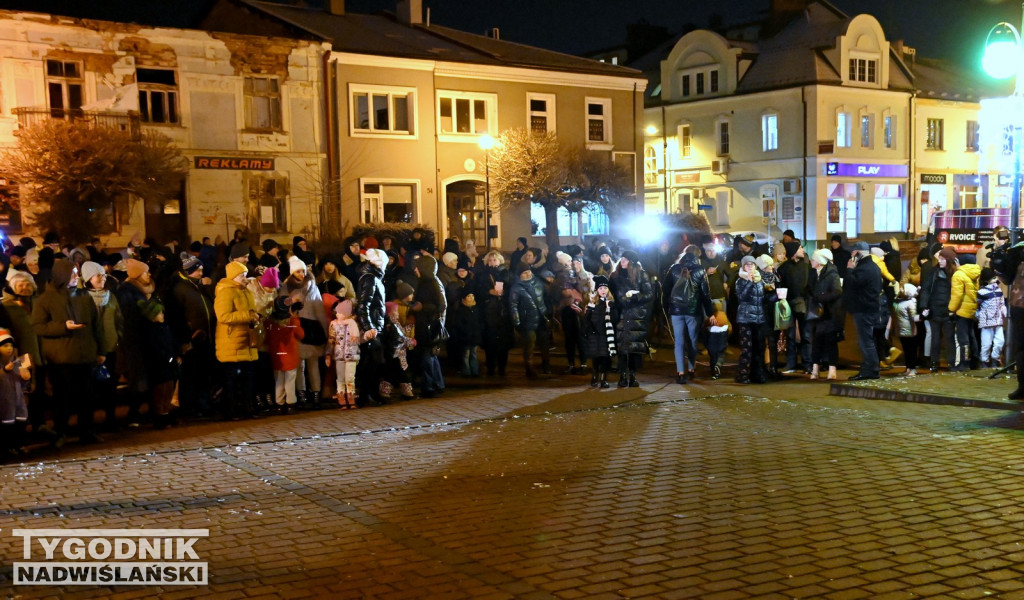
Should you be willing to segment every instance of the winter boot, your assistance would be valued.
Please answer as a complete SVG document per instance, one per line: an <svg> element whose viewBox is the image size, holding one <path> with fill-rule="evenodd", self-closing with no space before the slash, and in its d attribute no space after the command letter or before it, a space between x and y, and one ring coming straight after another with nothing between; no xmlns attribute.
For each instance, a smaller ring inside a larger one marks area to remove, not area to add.
<svg viewBox="0 0 1024 600"><path fill-rule="evenodd" d="M592 377L590 383L590 387L597 387L599 383L599 375L598 371L595 367L592 372Z"/></svg>
<svg viewBox="0 0 1024 600"><path fill-rule="evenodd" d="M629 375L629 381L628 386L631 387L640 387L640 386L635 376L635 372L630 370Z"/></svg>
<svg viewBox="0 0 1024 600"><path fill-rule="evenodd" d="M307 400L310 405L311 409L317 410L318 409L326 408L326 406L320 406L320 391L307 391Z"/></svg>
<svg viewBox="0 0 1024 600"><path fill-rule="evenodd" d="M607 372L602 370L600 373L600 389L606 389L611 386L607 380Z"/></svg>
<svg viewBox="0 0 1024 600"><path fill-rule="evenodd" d="M819 379L819 372L820 368L818 364L814 364L811 369L810 378L811 380L815 380Z"/></svg>
<svg viewBox="0 0 1024 600"><path fill-rule="evenodd" d="M618 388L626 388L629 384L629 371L624 369L620 371L620 378L618 384Z"/></svg>

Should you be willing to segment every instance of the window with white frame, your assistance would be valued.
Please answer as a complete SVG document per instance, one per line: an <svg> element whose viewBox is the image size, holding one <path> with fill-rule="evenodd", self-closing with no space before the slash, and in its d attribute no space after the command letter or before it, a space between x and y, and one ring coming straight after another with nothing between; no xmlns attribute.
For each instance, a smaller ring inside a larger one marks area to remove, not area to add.
<svg viewBox="0 0 1024 600"><path fill-rule="evenodd" d="M851 118L849 113L843 112L837 112L836 117L836 143L837 147L851 147Z"/></svg>
<svg viewBox="0 0 1024 600"><path fill-rule="evenodd" d="M136 74L139 90L140 115L142 122L154 124L177 124L179 120L177 101L178 91L176 71L169 69L137 68Z"/></svg>
<svg viewBox="0 0 1024 600"><path fill-rule="evenodd" d="M925 148L928 150L944 150L944 119L927 119L926 124L926 135Z"/></svg>
<svg viewBox="0 0 1024 600"><path fill-rule="evenodd" d="M966 142L966 151L977 152L980 148L980 130L978 121L970 120L967 121Z"/></svg>
<svg viewBox="0 0 1024 600"><path fill-rule="evenodd" d="M647 146L645 149L644 174L644 181L646 185L653 185L658 183L658 162L656 149L652 146Z"/></svg>
<svg viewBox="0 0 1024 600"><path fill-rule="evenodd" d="M762 147L765 152L778 150L778 114L773 112L762 115L762 120L761 124L762 130Z"/></svg>
<svg viewBox="0 0 1024 600"><path fill-rule="evenodd" d="M250 210L254 212L260 225L260 232L265 233L288 232L288 213L287 206L288 180L287 176L265 175L255 175L248 179L248 197L250 205Z"/></svg>
<svg viewBox="0 0 1024 600"><path fill-rule="evenodd" d="M862 148L873 148L873 142L874 114L860 114L860 144Z"/></svg>
<svg viewBox="0 0 1024 600"><path fill-rule="evenodd" d="M581 212L570 212L563 207L559 208L556 213L557 219L558 233L559 237L577 237L587 235L607 235L610 230L610 222L604 209L600 204L588 203ZM537 225L534 235L539 236L545 235L547 225L545 209L541 204L531 203L530 219Z"/></svg>
<svg viewBox="0 0 1024 600"><path fill-rule="evenodd" d="M877 83L878 79L878 62L877 58L867 58L853 57L849 59L849 80L864 83Z"/></svg>
<svg viewBox="0 0 1024 600"><path fill-rule="evenodd" d="M84 84L81 63L75 61L46 59L46 80L48 100L48 105L54 118L62 118L67 116L67 111L79 109L83 103L83 88Z"/></svg>
<svg viewBox="0 0 1024 600"><path fill-rule="evenodd" d="M889 115L885 115L884 120L884 143L886 148L891 149L896 148L896 120L895 116Z"/></svg>
<svg viewBox="0 0 1024 600"><path fill-rule="evenodd" d="M411 223L416 221L416 188L414 183L398 182L368 181L363 180L360 190L360 195L362 210L362 223L369 223L382 222L395 223Z"/></svg>
<svg viewBox="0 0 1024 600"><path fill-rule="evenodd" d="M415 88L393 88L381 86L368 86L350 85L352 132L358 134L401 136L411 136L415 134Z"/></svg>
<svg viewBox="0 0 1024 600"><path fill-rule="evenodd" d="M717 156L727 156L730 152L730 121L724 119L717 122Z"/></svg>
<svg viewBox="0 0 1024 600"><path fill-rule="evenodd" d="M529 122L529 128L533 133L543 134L555 132L555 95L549 94L527 93L527 111Z"/></svg>
<svg viewBox="0 0 1024 600"><path fill-rule="evenodd" d="M679 153L681 158L690 158L692 155L692 149L691 124L680 124L677 131L679 146Z"/></svg>
<svg viewBox="0 0 1024 600"><path fill-rule="evenodd" d="M270 130L279 131L283 129L281 103L280 82L277 77L271 76L254 75L245 77L244 82L245 110L245 124L247 129Z"/></svg>
<svg viewBox="0 0 1024 600"><path fill-rule="evenodd" d="M489 133L496 134L497 118L496 112L497 98L496 94L484 94L464 92L438 91L438 121L439 133L445 136L449 136L449 140L465 137L465 141L475 143L477 136Z"/></svg>
<svg viewBox="0 0 1024 600"><path fill-rule="evenodd" d="M612 144L611 129L611 100L600 98L586 98L586 125L587 137L586 139L588 144Z"/></svg>

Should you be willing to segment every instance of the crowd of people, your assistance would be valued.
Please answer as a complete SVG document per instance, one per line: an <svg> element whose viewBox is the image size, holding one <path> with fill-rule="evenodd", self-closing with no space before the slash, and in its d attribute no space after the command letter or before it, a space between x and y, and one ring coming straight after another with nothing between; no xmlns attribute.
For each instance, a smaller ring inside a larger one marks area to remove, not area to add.
<svg viewBox="0 0 1024 600"><path fill-rule="evenodd" d="M160 429L183 419L241 419L315 408L353 409L445 393L447 373L467 377L506 377L511 350L518 346L527 378L552 372L551 351L560 341L566 356L565 375L590 375L591 388L638 387L638 373L654 339L672 339L678 384L695 379L699 347L707 349L709 379L720 380L730 343L740 350L734 381L750 385L796 373L836 380L839 345L851 316L862 358L855 380L876 378L903 356L905 376L915 376L919 368L939 370L944 347L947 368L956 371L1000 364L1007 295L988 264L988 247L974 259L938 245L922 249L905 269L896 240L846 245L837 234L826 248L810 250L788 230L774 247L760 246L752 236L736 237L728 247L711 235L678 246L668 241L643 252L601 240L542 251L520 237L513 252L479 252L472 240L446 239L440 249L418 228L405 240L386 235L348 238L338 254L316 255L301 236L286 248L271 238L252 244L240 230L229 243L214 244L207 238L186 248L134 240L125 250L106 254L97 243L68 247L52 232L38 246L35 239L7 240L0 264L7 276L0 313L0 421L7 454L23 454L27 427L59 448L74 434L83 442L98 441L101 431L148 422ZM117 404L128 404L127 420L118 421ZM1009 234L998 230L994 246L1004 245ZM106 414L101 425L93 422L97 411Z"/></svg>

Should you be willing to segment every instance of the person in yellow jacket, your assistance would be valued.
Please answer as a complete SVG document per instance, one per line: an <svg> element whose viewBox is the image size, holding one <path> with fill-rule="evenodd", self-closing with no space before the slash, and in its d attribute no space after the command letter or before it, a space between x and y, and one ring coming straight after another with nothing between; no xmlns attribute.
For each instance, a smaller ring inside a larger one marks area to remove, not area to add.
<svg viewBox="0 0 1024 600"><path fill-rule="evenodd" d="M254 368L258 355L258 336L254 335L259 319L253 294L246 286L247 269L244 264L232 262L226 266L226 276L217 283L214 305L217 321L215 339L217 360L222 363L225 373L225 386L222 398L222 414L225 419L237 420L252 416L254 399L253 390Z"/></svg>
<svg viewBox="0 0 1024 600"><path fill-rule="evenodd" d="M977 300L981 267L976 264L962 264L954 273L951 282L951 294L949 304L949 310L954 321L954 364L950 371L966 371L968 367L968 361L977 356L977 347L973 332L975 315L978 307Z"/></svg>
<svg viewBox="0 0 1024 600"><path fill-rule="evenodd" d="M901 350L891 343L885 332L885 325L890 319L892 308L892 302L895 298L894 287L895 277L887 267L884 261L885 252L879 247L872 247L870 253L871 260L877 265L881 273L883 281L883 293L884 297L880 303L880 310L879 325L875 328L874 333L876 348L880 357L884 355L884 359L880 360L880 367L889 369L902 354Z"/></svg>

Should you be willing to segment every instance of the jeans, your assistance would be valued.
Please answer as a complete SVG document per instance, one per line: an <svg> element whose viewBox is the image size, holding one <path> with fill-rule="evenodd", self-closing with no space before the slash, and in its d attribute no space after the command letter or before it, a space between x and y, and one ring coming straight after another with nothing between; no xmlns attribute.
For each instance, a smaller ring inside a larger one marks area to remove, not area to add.
<svg viewBox="0 0 1024 600"><path fill-rule="evenodd" d="M931 336L930 355L933 368L939 368L942 356L941 349L941 343L944 338L946 344L946 358L947 366L951 368L955 365L954 353L953 324L951 320L948 319L944 320L931 320Z"/></svg>
<svg viewBox="0 0 1024 600"><path fill-rule="evenodd" d="M420 353L421 357L420 368L422 380L422 387L423 391L428 393L441 391L445 389L445 384L439 360L437 356L433 352L431 348L426 348Z"/></svg>
<svg viewBox="0 0 1024 600"><path fill-rule="evenodd" d="M852 313L858 339L858 344L862 359L859 375L873 377L879 377L879 361L874 338L874 330L878 320L878 312L869 312L865 313Z"/></svg>
<svg viewBox="0 0 1024 600"><path fill-rule="evenodd" d="M691 315L671 315L671 319L675 340L674 350L677 373L682 373L695 370L695 361L697 349L697 336L699 329L699 322L698 317Z"/></svg>
<svg viewBox="0 0 1024 600"><path fill-rule="evenodd" d="M981 327L981 345L980 358L982 361L999 360L1001 356L1004 344L1003 326Z"/></svg>
<svg viewBox="0 0 1024 600"><path fill-rule="evenodd" d="M466 376L479 376L479 365L477 353L478 347L476 346L464 346L462 350L462 358L461 362L462 370L462 374Z"/></svg>

